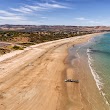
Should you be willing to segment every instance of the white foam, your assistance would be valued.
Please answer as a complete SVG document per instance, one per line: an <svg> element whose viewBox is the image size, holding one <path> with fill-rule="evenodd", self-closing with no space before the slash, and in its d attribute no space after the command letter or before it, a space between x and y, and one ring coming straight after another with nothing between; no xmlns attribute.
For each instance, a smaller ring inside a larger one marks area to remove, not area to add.
<svg viewBox="0 0 110 110"><path fill-rule="evenodd" d="M87 53L91 53L92 52L91 49L87 49Z"/></svg>
<svg viewBox="0 0 110 110"><path fill-rule="evenodd" d="M96 84L99 90L101 90L103 86L103 83L100 81L101 79L94 69L92 68L93 66L91 62L93 61L93 60L90 55L91 54L87 53L88 57L88 61L89 65L91 71L95 81L96 81Z"/></svg>
<svg viewBox="0 0 110 110"><path fill-rule="evenodd" d="M103 86L103 82L102 84L101 79L97 73L93 68L92 62L95 61L91 58L90 53L87 52L88 59L88 63L92 74L96 83L97 86L99 90L101 95L103 96L105 102L109 107L110 105L105 96L107 95L102 91ZM88 50L88 49L87 48L87 50Z"/></svg>
<svg viewBox="0 0 110 110"><path fill-rule="evenodd" d="M80 56L78 52L81 47L80 47L76 50L78 58L80 58Z"/></svg>

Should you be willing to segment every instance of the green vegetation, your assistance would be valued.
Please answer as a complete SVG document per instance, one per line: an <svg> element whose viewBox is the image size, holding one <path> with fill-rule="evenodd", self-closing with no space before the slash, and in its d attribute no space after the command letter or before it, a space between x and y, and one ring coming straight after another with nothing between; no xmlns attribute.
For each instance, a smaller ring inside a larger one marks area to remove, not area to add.
<svg viewBox="0 0 110 110"><path fill-rule="evenodd" d="M10 31L0 31L0 41L5 42L7 42L14 43L14 47L13 45L5 46L0 48L0 54L4 54L9 52L13 50L23 50L25 47L36 44L37 42L37 44L39 43L46 42L54 40L58 40L60 39L73 37L87 34L89 34L92 32L72 32L70 31L66 32L60 31L56 32L48 31L30 32L26 32Z"/></svg>
<svg viewBox="0 0 110 110"><path fill-rule="evenodd" d="M34 43L38 43L50 41L55 40L66 38L77 36L87 34L91 32L70 32L72 31L68 32L62 32L64 31L55 32L48 32L50 31L44 32L24 32L10 31L6 31L4 32L0 32L0 41L15 42L19 42L24 43L25 46L25 43L31 43L29 44Z"/></svg>
<svg viewBox="0 0 110 110"><path fill-rule="evenodd" d="M35 45L35 43L31 42L27 42L29 43L18 43L16 44L21 45L25 47L33 45Z"/></svg>
<svg viewBox="0 0 110 110"><path fill-rule="evenodd" d="M15 46L12 47L12 49L17 50L23 50L23 47L15 45Z"/></svg>
<svg viewBox="0 0 110 110"><path fill-rule="evenodd" d="M11 50L10 49L0 48L0 55L2 55L10 52Z"/></svg>

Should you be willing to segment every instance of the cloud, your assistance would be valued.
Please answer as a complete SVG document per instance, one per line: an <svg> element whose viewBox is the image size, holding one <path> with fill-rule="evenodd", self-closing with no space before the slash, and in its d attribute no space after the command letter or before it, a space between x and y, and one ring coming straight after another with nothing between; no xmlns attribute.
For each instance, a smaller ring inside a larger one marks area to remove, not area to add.
<svg viewBox="0 0 110 110"><path fill-rule="evenodd" d="M18 24L24 25L28 25L26 24L31 25L37 25L35 24L40 25L40 22L27 20L1 20L0 18L0 24L7 24L20 25Z"/></svg>
<svg viewBox="0 0 110 110"><path fill-rule="evenodd" d="M11 16L7 17L3 16L0 16L0 20L23 20L23 18L18 16L13 16L15 17Z"/></svg>
<svg viewBox="0 0 110 110"><path fill-rule="evenodd" d="M15 20L13 21L18 20L26 20L26 18L24 16L16 14L16 13L9 12L4 10L0 10L0 20L6 20L4 21L9 20L7 21L11 20Z"/></svg>
<svg viewBox="0 0 110 110"><path fill-rule="evenodd" d="M74 18L77 20L86 24L93 25L100 25L102 23L97 21L97 20L88 19L84 17L80 17L78 18Z"/></svg>
<svg viewBox="0 0 110 110"><path fill-rule="evenodd" d="M18 8L9 8L13 11L15 11L23 13L31 13L33 11L31 9L24 7L19 7L21 8L16 9Z"/></svg>
<svg viewBox="0 0 110 110"><path fill-rule="evenodd" d="M43 7L41 7L37 5L25 5L25 7L33 11L41 11L46 9Z"/></svg>
<svg viewBox="0 0 110 110"><path fill-rule="evenodd" d="M5 16L15 16L15 14L10 12L8 12L4 10L0 10L0 14L4 15Z"/></svg>
<svg viewBox="0 0 110 110"><path fill-rule="evenodd" d="M56 3L53 3L53 0L52 3L47 3L49 2L43 3L36 3L36 5L25 5L21 7L17 8L10 8L11 10L17 12L26 13L28 13L26 14L31 13L35 11L42 11L52 9L60 9L69 8L67 6Z"/></svg>
<svg viewBox="0 0 110 110"><path fill-rule="evenodd" d="M47 17L40 17L43 19L47 19Z"/></svg>
<svg viewBox="0 0 110 110"><path fill-rule="evenodd" d="M43 7L47 9L52 8L68 8L66 6L54 3L39 3L38 5L41 7Z"/></svg>
<svg viewBox="0 0 110 110"><path fill-rule="evenodd" d="M86 21L90 20L83 17L78 17L80 18L75 18L76 20L85 21Z"/></svg>
<svg viewBox="0 0 110 110"><path fill-rule="evenodd" d="M64 9L68 8L67 6L62 3L56 2L56 0L42 0L42 2L36 2L33 4L34 3L28 4L24 4L20 6L17 7L19 8L13 7L11 7L7 10L9 11L4 10L0 10L0 20L3 24L4 21L9 23L13 23L13 24L18 22L19 24L21 23L23 24L27 22L27 24L32 23L32 24L36 24L39 22L37 21L36 23L37 18L38 20L43 19L47 19L47 18L43 16L45 15L41 15L38 17L39 14L42 10L42 12L54 9ZM35 16L35 18L33 17L31 16ZM33 23L32 21L33 18ZM38 14L35 14L36 13ZM41 17L42 16L44 17Z"/></svg>

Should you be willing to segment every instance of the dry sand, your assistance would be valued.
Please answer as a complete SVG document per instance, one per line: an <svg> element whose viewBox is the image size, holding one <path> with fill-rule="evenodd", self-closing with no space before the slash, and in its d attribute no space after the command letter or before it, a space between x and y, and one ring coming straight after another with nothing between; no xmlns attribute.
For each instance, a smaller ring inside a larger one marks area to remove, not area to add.
<svg viewBox="0 0 110 110"><path fill-rule="evenodd" d="M0 57L0 110L107 110L106 106L103 101L96 86L95 82L92 75L93 74L87 75L87 71L86 66L83 66L83 63L76 61L75 65L79 66L79 71L77 71L73 68L69 67L65 60L67 56L67 50L71 45L84 42L97 34L93 34L91 35L87 35L79 37L71 38L64 39L40 44L26 48L25 50L12 52L7 54ZM67 78L76 78L82 81L78 84L72 83L66 83L63 81ZM90 85L89 85L91 81L91 89L90 87L89 89ZM81 72L80 75L76 72ZM82 79L84 78L85 80Z"/></svg>

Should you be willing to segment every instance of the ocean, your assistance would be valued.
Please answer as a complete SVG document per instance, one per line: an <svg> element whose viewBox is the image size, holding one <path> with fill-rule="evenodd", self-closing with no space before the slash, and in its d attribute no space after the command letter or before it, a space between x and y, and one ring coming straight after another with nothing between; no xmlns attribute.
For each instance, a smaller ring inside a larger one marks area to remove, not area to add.
<svg viewBox="0 0 110 110"><path fill-rule="evenodd" d="M103 97L103 99L108 106L110 106L110 33L106 33L106 34L99 35L95 37L94 37L87 42L85 43L73 46L68 50L69 54L69 59L67 60L69 60L71 65L74 65L74 60L79 57L80 59L80 57L84 59L88 64L88 66L90 69L96 83L98 90L99 88L100 95L104 96Z"/></svg>
<svg viewBox="0 0 110 110"><path fill-rule="evenodd" d="M92 73L96 82L98 89L99 87L100 94L102 94L104 98L104 99L106 102L106 104L110 105L110 33L106 33L108 34L103 34L103 35L92 38L89 42L90 44L88 48L87 47L88 62Z"/></svg>

